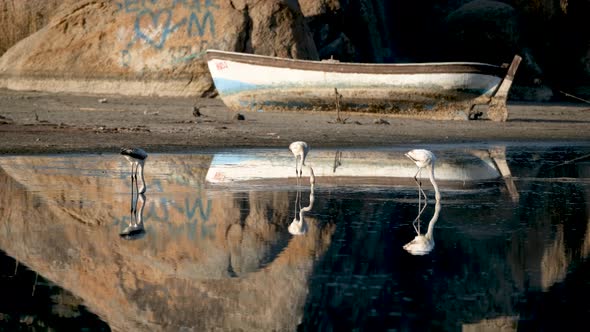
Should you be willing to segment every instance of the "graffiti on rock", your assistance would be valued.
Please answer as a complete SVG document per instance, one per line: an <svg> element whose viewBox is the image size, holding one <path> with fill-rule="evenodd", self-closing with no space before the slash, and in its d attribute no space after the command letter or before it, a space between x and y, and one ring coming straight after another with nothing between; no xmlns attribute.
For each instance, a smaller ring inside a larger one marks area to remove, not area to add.
<svg viewBox="0 0 590 332"><path fill-rule="evenodd" d="M215 19L215 12L220 8L215 0L176 0L172 1L156 0L123 0L117 2L117 15L131 15L131 26L120 26L117 37L122 47L120 54L120 64L125 67L134 67L138 70L167 68L193 60L201 58L210 42L216 38Z"/></svg>

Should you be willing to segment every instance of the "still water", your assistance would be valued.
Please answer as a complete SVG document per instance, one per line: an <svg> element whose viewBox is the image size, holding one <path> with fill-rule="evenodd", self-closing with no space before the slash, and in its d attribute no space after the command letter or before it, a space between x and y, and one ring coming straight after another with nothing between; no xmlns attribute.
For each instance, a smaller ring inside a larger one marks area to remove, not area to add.
<svg viewBox="0 0 590 332"><path fill-rule="evenodd" d="M150 154L145 165L146 194L137 194L131 184L131 166L119 154L22 156L0 157L0 330L175 331L241 330L250 331L427 331L480 331L484 330L541 331L562 330L585 324L590 307L586 300L590 295L590 143L564 145L428 146L438 157L434 173L442 198L437 205L427 171L421 172L421 185L428 198L426 205L413 178L417 168L404 154L409 147L374 150L310 150L300 181L295 176L295 163L289 149L233 150L194 154ZM430 234L434 247L417 256L402 247L420 234ZM311 168L315 181L310 184Z"/></svg>

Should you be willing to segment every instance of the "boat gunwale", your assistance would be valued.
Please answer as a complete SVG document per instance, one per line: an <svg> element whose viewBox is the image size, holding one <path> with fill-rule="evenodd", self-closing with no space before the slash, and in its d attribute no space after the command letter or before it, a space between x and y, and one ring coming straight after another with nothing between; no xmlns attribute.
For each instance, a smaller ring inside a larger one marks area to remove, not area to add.
<svg viewBox="0 0 590 332"><path fill-rule="evenodd" d="M475 62L441 62L419 63L355 63L322 61L281 58L269 56L207 49L206 54L207 61L218 60L224 60L259 66L327 72L345 73L368 74L441 74L445 73L454 74L479 74L493 76L503 78L506 74L507 68L490 64Z"/></svg>

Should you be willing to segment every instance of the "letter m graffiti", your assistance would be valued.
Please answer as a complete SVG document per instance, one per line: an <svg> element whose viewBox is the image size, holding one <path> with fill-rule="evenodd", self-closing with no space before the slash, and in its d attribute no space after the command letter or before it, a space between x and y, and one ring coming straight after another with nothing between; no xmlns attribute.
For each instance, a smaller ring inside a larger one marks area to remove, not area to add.
<svg viewBox="0 0 590 332"><path fill-rule="evenodd" d="M199 20L199 18L195 12L191 13L188 24L188 33L189 37L197 36L202 37L206 33L207 23L209 23L209 32L213 38L215 33L214 21L213 17L210 11L206 11L203 16Z"/></svg>

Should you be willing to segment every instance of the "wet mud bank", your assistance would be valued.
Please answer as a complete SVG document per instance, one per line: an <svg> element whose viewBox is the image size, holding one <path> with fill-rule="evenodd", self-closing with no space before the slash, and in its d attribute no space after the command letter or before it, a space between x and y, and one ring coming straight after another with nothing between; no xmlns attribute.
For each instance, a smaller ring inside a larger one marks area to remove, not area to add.
<svg viewBox="0 0 590 332"><path fill-rule="evenodd" d="M399 118L382 114L363 114L344 112L339 113L342 123L337 122L337 112L232 112L218 99L178 97L174 98L82 95L0 90L0 154L90 152L115 152L122 146L139 146L151 152L167 152L248 147L286 147L294 140L304 140L314 147L382 147L394 145L422 146L434 144L535 142L590 142L590 107L586 104L552 104L508 103L509 117L507 122L495 122L487 120L461 121Z"/></svg>

